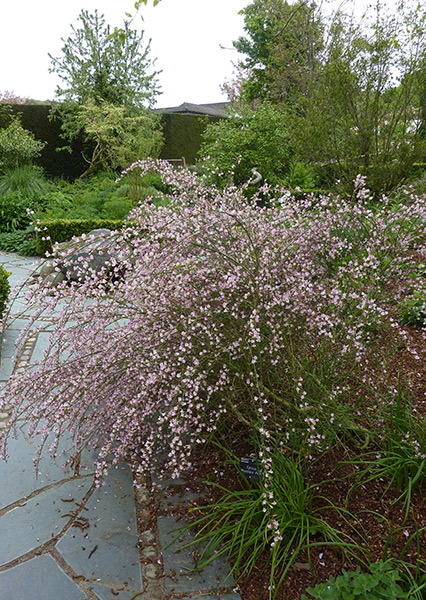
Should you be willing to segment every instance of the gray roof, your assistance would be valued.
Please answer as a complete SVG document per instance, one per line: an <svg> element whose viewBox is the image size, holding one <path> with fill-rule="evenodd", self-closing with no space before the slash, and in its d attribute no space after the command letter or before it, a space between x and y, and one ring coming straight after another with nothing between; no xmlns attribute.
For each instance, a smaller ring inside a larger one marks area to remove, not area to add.
<svg viewBox="0 0 426 600"><path fill-rule="evenodd" d="M194 104L185 102L179 106L154 109L155 111L163 113L179 113L194 114L216 116L223 117L227 117L227 109L231 103L225 102L205 104Z"/></svg>

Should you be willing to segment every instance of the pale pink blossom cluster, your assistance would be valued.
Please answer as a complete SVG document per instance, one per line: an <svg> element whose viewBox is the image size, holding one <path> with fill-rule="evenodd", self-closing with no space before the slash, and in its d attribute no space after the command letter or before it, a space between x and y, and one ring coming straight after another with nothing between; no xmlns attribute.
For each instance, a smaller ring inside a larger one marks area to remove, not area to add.
<svg viewBox="0 0 426 600"><path fill-rule="evenodd" d="M287 444L297 432L308 454L323 449L327 442L321 430L324 423L339 430L338 406L348 401L354 405L366 394L378 401L381 389L372 386L370 367L381 363L381 335L385 330L398 337L403 332L394 317L394 305L411 290L424 284L409 261L425 242L426 210L425 198L412 197L409 205L394 209L384 203L382 210L370 210L359 187L356 200L328 196L299 202L284 195L273 209L260 209L246 204L243 194L234 187L220 191L202 182L187 169L175 169L160 160L136 162L128 171L137 168L142 176L154 168L170 188L171 206L157 207L146 202L132 211L122 231L116 232L109 265L100 273L89 269L90 255L79 263L86 277L82 283L62 283L52 289L41 286L35 292L44 315L51 313L55 326L44 360L10 379L1 403L13 407L13 423L25 417L31 424L30 433L41 430L45 440L53 430L57 441L65 430L73 434L75 454L85 447L99 450L97 472L99 480L110 466L126 460L139 476L161 452L174 476L190 466L192 449L205 442L213 432L229 436L234 428L258 435L268 444L278 440ZM69 262L69 250L57 254L58 263ZM2 438L5 453L9 430Z"/></svg>
<svg viewBox="0 0 426 600"><path fill-rule="evenodd" d="M9 104L25 104L28 102L28 98L23 98L18 96L17 97L15 93L16 92L4 90L6 91L0 91L0 103Z"/></svg>

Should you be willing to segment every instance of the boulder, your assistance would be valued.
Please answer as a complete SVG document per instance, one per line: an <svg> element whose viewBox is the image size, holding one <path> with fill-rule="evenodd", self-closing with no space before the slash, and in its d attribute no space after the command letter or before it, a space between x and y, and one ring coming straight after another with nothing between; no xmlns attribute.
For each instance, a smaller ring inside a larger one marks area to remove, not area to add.
<svg viewBox="0 0 426 600"><path fill-rule="evenodd" d="M35 275L43 279L43 284L53 286L64 280L79 282L83 283L86 279L88 274L92 271L98 272L108 263L110 259L116 256L115 240L110 229L94 229L86 236L66 242L57 245L56 258L47 259ZM67 256L65 263L57 262L61 252L65 252Z"/></svg>

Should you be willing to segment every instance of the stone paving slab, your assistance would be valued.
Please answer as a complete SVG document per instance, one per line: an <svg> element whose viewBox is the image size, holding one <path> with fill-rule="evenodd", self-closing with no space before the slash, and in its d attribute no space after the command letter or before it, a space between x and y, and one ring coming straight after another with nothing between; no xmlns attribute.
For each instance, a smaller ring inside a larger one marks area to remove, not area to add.
<svg viewBox="0 0 426 600"><path fill-rule="evenodd" d="M7 571L0 573L0 600L46 600L49 598L59 600L88 600L86 595L79 586L74 583L70 577L66 575L53 558L49 555L42 555L34 558L22 564L16 566Z"/></svg>
<svg viewBox="0 0 426 600"><path fill-rule="evenodd" d="M157 526L139 534L132 474L128 468L111 469L102 488L93 489L94 452L83 451L79 473L75 475L71 469L64 469L69 441L65 437L61 439L57 458L52 459L47 452L42 453L37 478L32 468L38 440L28 437L24 421L16 438L10 441L8 462L0 461L0 600L179 600L183 595L194 600L240 600L240 595L228 593L234 583L224 562L214 562L201 573L193 573L194 562L191 551L179 551L179 544L167 547L177 534L170 532L178 526L173 515L158 517ZM37 309L25 302L25 287L12 304L0 368L0 391L12 373L15 365L15 340ZM185 480L158 482L163 494L159 505L172 512L184 502L194 500L185 487ZM34 341L24 348L23 360L41 360L53 328L46 315L41 315L33 326L38 329ZM11 281L13 285L34 270L34 259L0 253L0 263L12 272ZM146 487L145 492L136 496L148 511L153 498ZM176 485L180 484L182 493L176 492ZM0 428L5 420L0 415ZM64 306L64 300L57 310ZM144 527L152 527L151 522Z"/></svg>
<svg viewBox="0 0 426 600"><path fill-rule="evenodd" d="M14 369L14 360L10 358L1 357L0 370L0 382L2 382L4 382L8 380L12 374ZM0 384L0 396L1 394L1 390L3 386Z"/></svg>
<svg viewBox="0 0 426 600"><path fill-rule="evenodd" d="M16 340L19 338L20 332L19 330L10 330L8 329L5 333L3 338L2 353L2 358L11 358L15 356L16 352Z"/></svg>
<svg viewBox="0 0 426 600"><path fill-rule="evenodd" d="M103 584L112 588L124 586L134 590L142 590L142 584L139 553L139 539L136 526L136 515L133 493L133 480L129 469L123 466L110 472L105 479L105 485L94 491L86 505L87 510L81 513L90 526L85 530L69 529L56 546L67 563L77 572L82 574L91 582L102 581Z"/></svg>
<svg viewBox="0 0 426 600"><path fill-rule="evenodd" d="M178 534L175 530L183 526L181 521L177 522L173 514L157 518L158 529L163 558L166 587L168 591L176 593L210 591L233 586L234 580L224 560L220 557L208 565L201 572L193 571L196 567L196 547L182 548L194 538L187 532L181 535L178 540L174 541Z"/></svg>
<svg viewBox="0 0 426 600"><path fill-rule="evenodd" d="M0 485L0 510L22 499L26 498L39 490L74 476L73 472L70 468L64 469L63 465L68 457L66 451L69 441L62 437L58 446L58 457L54 459L46 452L41 454L37 476L34 470L33 459L37 450L38 438L29 438L26 434L26 428L24 424L17 432L17 437L10 439L8 450L10 458L6 461L0 459L0 482L7 482L7 485ZM93 456L88 453L82 456L80 468L80 474L84 475L93 472Z"/></svg>
<svg viewBox="0 0 426 600"><path fill-rule="evenodd" d="M70 520L70 517L63 517L75 508L75 503L81 502L91 485L90 478L78 478L41 491L33 498L29 500L23 500L21 504L0 517L0 567L21 557L49 541L60 534ZM73 499L72 503L64 502L60 498Z"/></svg>
<svg viewBox="0 0 426 600"><path fill-rule="evenodd" d="M38 333L37 337L37 341L34 350L33 350L30 362L33 363L42 360L45 355L45 351L49 348L49 341L52 333L43 331Z"/></svg>
<svg viewBox="0 0 426 600"><path fill-rule="evenodd" d="M28 319L22 318L12 318L14 319L9 319L8 326L7 324L8 330L8 331L12 330L16 330L20 331L26 327L28 323ZM46 324L40 321L39 321L34 325L37 326L42 326Z"/></svg>
<svg viewBox="0 0 426 600"><path fill-rule="evenodd" d="M138 592L134 590L124 589L124 590L120 587L109 587L102 585L90 583L89 588L94 591L99 598L101 600L147 600L147 596L142 592Z"/></svg>

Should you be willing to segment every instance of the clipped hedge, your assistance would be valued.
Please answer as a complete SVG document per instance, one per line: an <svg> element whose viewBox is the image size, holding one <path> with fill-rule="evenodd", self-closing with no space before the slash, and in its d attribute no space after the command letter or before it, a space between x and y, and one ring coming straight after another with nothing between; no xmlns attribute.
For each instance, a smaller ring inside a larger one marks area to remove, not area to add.
<svg viewBox="0 0 426 600"><path fill-rule="evenodd" d="M36 138L47 143L35 163L41 165L49 177L59 177L67 179L76 179L87 167L87 163L84 159L82 153L86 155L91 153L92 146L78 138L71 143L72 153L56 150L67 144L61 136L61 122L59 118L53 120L49 118L51 105L47 103L44 104L5 105L11 115L20 115L23 127L34 133ZM162 113L161 118L164 140L164 145L160 154L160 158L167 159L185 158L187 164L195 164L197 155L201 145L203 133L207 123L219 121L224 118L207 115L201 115L174 113ZM0 115L0 128L8 125L7 115Z"/></svg>
<svg viewBox="0 0 426 600"><path fill-rule="evenodd" d="M84 159L82 153L89 154L91 150L90 144L85 144L80 137L69 144L61 136L61 119L50 119L51 104L25 104L23 105L8 105L12 114L20 117L23 127L33 133L37 139L47 142L35 163L42 167L47 176L69 179L76 179L87 167L87 163ZM72 153L56 150L68 144L72 148ZM7 126L9 119L0 117L0 127Z"/></svg>
<svg viewBox="0 0 426 600"><path fill-rule="evenodd" d="M114 230L120 229L123 224L123 220L102 219L56 219L58 220L40 221L38 224L36 234L36 251L38 255L44 255L48 252L52 252L52 244L68 241L74 236L79 236L83 234L88 234L91 230L104 228Z"/></svg>
<svg viewBox="0 0 426 600"><path fill-rule="evenodd" d="M6 271L2 265L0 265L0 320L2 319L10 292L10 285L8 279L10 273Z"/></svg>
<svg viewBox="0 0 426 600"><path fill-rule="evenodd" d="M174 159L184 157L187 164L195 164L198 152L202 142L202 136L208 123L213 123L224 119L221 117L175 113L164 113L161 115L164 140L164 145L160 153L160 158L165 159Z"/></svg>

